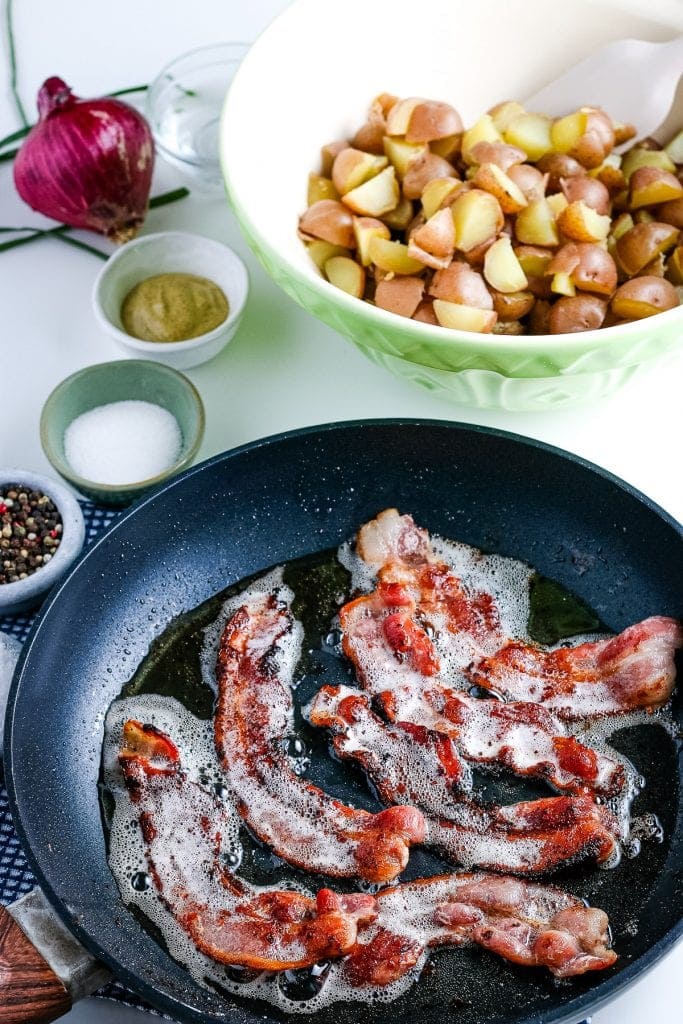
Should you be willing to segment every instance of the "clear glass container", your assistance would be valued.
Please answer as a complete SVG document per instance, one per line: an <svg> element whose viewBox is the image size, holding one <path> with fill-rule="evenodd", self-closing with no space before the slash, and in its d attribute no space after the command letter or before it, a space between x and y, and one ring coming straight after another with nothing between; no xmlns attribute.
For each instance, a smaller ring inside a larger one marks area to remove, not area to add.
<svg viewBox="0 0 683 1024"><path fill-rule="evenodd" d="M222 107L226 92L238 67L249 47L246 43L235 42L210 45L193 50L175 59L163 69L147 91L146 112L159 154L189 175L197 185L213 188L223 187L219 158L219 126Z"/></svg>

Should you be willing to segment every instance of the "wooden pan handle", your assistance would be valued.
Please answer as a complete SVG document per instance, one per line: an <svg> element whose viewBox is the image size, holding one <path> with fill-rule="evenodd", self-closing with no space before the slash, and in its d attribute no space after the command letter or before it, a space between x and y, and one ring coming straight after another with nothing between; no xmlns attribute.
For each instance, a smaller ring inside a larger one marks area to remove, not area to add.
<svg viewBox="0 0 683 1024"><path fill-rule="evenodd" d="M8 912L0 906L0 1024L47 1024L63 1016L71 1009L72 1001L65 987Z"/></svg>

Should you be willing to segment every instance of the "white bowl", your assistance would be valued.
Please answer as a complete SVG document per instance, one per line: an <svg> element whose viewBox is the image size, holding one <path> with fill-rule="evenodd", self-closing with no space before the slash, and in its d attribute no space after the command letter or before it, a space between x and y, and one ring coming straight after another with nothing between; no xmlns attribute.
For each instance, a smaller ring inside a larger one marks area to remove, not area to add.
<svg viewBox="0 0 683 1024"><path fill-rule="evenodd" d="M554 5L545 0L436 0L422 8L407 0L348 0L337 6L315 0L295 0L254 44L237 71L224 106L221 136L222 165L231 202L244 234L268 272L291 297L389 370L455 401L481 407L548 410L604 396L629 380L640 366L678 350L683 323L683 306L648 319L600 330L565 335L512 337L451 330L401 317L346 294L323 279L296 233L298 217L306 208L308 173L319 169L321 144L350 137L365 120L370 101L381 92L440 99L453 103L468 126L493 104L509 98L524 100L598 47L623 37L663 41L683 32L683 3L666 0L574 0ZM254 158L262 131L274 160ZM595 101L590 94L576 96L576 107Z"/></svg>
<svg viewBox="0 0 683 1024"><path fill-rule="evenodd" d="M54 478L17 468L0 469L0 489L5 485L17 483L39 491L48 496L56 506L62 518L63 532L56 552L50 561L25 579L12 583L0 584L0 615L17 614L37 604L44 594L63 577L82 549L85 537L85 527L82 511L76 498L66 487Z"/></svg>
<svg viewBox="0 0 683 1024"><path fill-rule="evenodd" d="M222 243L202 236L180 231L168 231L140 237L126 244L108 260L95 282L92 299L95 315L106 331L124 348L180 370L202 364L217 355L233 337L240 323L248 294L249 282L245 265L232 249ZM229 314L226 320L212 331L185 341L159 343L135 339L123 329L120 313L123 299L137 283L151 276L164 273L188 273L208 278L222 289L229 303Z"/></svg>

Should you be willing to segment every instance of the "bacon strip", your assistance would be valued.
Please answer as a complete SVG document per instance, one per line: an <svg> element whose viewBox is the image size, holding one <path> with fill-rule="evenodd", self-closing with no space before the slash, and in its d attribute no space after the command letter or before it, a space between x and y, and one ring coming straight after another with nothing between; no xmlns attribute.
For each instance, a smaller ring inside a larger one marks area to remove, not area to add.
<svg viewBox="0 0 683 1024"><path fill-rule="evenodd" d="M376 914L375 898L361 894L342 896L322 889L315 900L296 892L261 889L236 878L220 865L223 834L229 830L230 820L227 806L208 790L190 781L181 769L179 753L172 741L153 727L130 719L124 726L123 745L119 757L125 784L138 811L148 865L157 889L166 906L202 953L221 963L274 971L310 966L321 960L343 956L355 946L359 924L372 920Z"/></svg>
<svg viewBox="0 0 683 1024"><path fill-rule="evenodd" d="M408 806L392 807L376 815L344 805L294 773L282 745L293 726L291 690L289 680L300 651L300 626L294 622L287 600L280 599L273 593L252 592L229 620L220 641L217 665L219 696L215 720L215 738L218 755L241 815L255 834L287 861L308 870L335 876L357 876L373 882L386 882L395 878L406 866L410 846L423 841L425 820L419 810ZM280 595L286 595L286 588L280 587Z"/></svg>
<svg viewBox="0 0 683 1024"><path fill-rule="evenodd" d="M587 908L577 899L560 890L502 876L463 873L424 879L388 890L378 898L379 914L374 924L360 932L358 943L345 965L348 976L354 985L386 985L398 979L418 963L426 948L444 945L460 945L473 942L517 964L546 967L560 979L610 967L618 958L609 947L607 914L596 908Z"/></svg>
<svg viewBox="0 0 683 1024"><path fill-rule="evenodd" d="M583 906L579 900L557 889L499 876L461 873L424 879L383 891L377 898L364 894L339 895L327 889L320 890L315 900L296 892L272 890L252 886L228 872L221 863L223 834L230 831L230 811L216 795L188 778L181 767L179 752L170 739L152 726L129 720L124 726L119 761L127 789L138 812L148 865L161 899L201 952L218 962L259 970L278 971L310 966L319 961L348 956L343 969L352 985L384 985L401 977L416 965L428 947L474 943L518 964L546 967L559 978L611 967L617 956L607 945L607 916L600 910Z"/></svg>
<svg viewBox="0 0 683 1024"><path fill-rule="evenodd" d="M644 708L652 710L663 705L671 697L676 675L674 652L683 645L683 628L677 620L665 617L651 617L606 640L550 651L513 641L494 655L473 665L468 674L474 683L503 695L507 699L540 702L564 720L578 720L608 716Z"/></svg>
<svg viewBox="0 0 683 1024"><path fill-rule="evenodd" d="M387 724L372 712L368 696L348 687L324 687L316 694L309 711L310 722L333 731L333 747L340 758L355 761L365 770L385 804L408 803L419 805L426 814L427 826L425 844L435 847L447 858L464 865L523 874L545 873L590 856L601 862L615 852L617 823L606 807L596 805L590 796L557 797L503 807L482 807L453 790L462 782L464 767L452 740L443 734L406 723Z"/></svg>
<svg viewBox="0 0 683 1024"><path fill-rule="evenodd" d="M572 792L589 788L600 794L613 795L622 789L625 781L624 766L580 743L546 707L532 703L477 699L447 687L438 675L440 664L436 649L426 630L410 616L415 613L415 604L403 588L386 590L381 584L376 592L347 603L340 611L344 651L354 665L361 685L382 703L387 716L393 721L407 722L446 734L452 738L462 759L476 763L504 766L516 774L546 778L558 789ZM396 619L402 623L401 644L397 644Z"/></svg>
<svg viewBox="0 0 683 1024"><path fill-rule="evenodd" d="M509 639L502 632L497 610L490 595L470 592L452 570L435 556L428 533L415 525L412 517L389 508L359 529L356 548L359 555L377 574L379 592L387 603L402 591L402 605L410 605L412 617L430 625L439 634L438 650L449 659L449 669L464 672L472 682L514 701L539 701L564 720L573 721L616 715L643 708L652 710L667 702L675 682L674 654L683 644L683 627L675 618L653 617L626 629L621 635L606 640L553 651Z"/></svg>

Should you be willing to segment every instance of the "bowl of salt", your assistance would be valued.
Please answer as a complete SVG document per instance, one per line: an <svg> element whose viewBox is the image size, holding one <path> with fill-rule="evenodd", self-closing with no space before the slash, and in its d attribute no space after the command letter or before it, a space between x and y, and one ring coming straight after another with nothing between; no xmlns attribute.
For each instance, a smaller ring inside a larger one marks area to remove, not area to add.
<svg viewBox="0 0 683 1024"><path fill-rule="evenodd" d="M190 465L196 457L204 434L204 410L201 398L194 386L184 375L162 364L145 360L122 360L93 365L69 376L54 389L43 406L40 425L41 441L46 456L56 471L82 494L103 505L124 506Z"/></svg>

